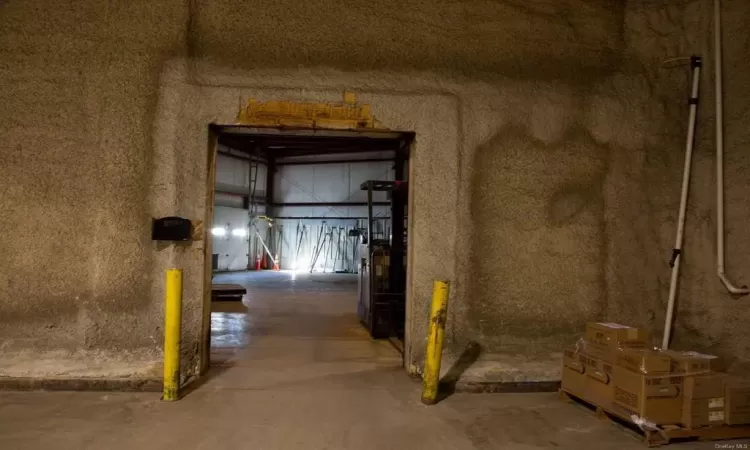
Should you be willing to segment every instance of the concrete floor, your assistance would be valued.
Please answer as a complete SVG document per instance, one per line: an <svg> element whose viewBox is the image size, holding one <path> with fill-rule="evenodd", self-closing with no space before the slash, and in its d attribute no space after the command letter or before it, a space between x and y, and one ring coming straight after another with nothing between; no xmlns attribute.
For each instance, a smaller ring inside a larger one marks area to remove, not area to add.
<svg viewBox="0 0 750 450"><path fill-rule="evenodd" d="M249 290L242 304L218 304L212 318L214 365L207 380L176 403L162 403L154 393L0 392L0 449L214 449L403 449L407 448L527 450L545 448L643 449L643 445L611 424L597 420L586 410L560 402L555 394L455 394L432 408L420 405L420 384L410 379L402 369L400 355L386 342L371 342L356 319L356 275L265 273L220 274L215 282L244 284ZM672 445L674 449L715 448L713 443Z"/></svg>

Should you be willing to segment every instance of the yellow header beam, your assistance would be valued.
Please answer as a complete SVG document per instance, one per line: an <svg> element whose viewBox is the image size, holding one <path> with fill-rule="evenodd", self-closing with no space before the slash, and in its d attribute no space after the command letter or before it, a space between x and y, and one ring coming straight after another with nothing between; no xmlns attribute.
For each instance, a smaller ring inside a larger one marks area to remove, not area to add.
<svg viewBox="0 0 750 450"><path fill-rule="evenodd" d="M299 103L287 101L278 101L260 102L254 99L250 99L245 107L240 109L237 118L237 125L273 127L273 126L340 130L385 129L371 114L370 105L357 105L355 93L346 91L343 103Z"/></svg>

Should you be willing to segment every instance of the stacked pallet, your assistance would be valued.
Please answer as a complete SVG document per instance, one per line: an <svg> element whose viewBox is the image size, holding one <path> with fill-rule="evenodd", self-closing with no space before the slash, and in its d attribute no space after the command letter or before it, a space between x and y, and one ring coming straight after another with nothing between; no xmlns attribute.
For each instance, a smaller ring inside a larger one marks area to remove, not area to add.
<svg viewBox="0 0 750 450"><path fill-rule="evenodd" d="M750 437L750 383L726 374L721 359L715 356L688 351L659 350L651 347L648 332L637 328L613 323L588 323L585 334L575 346L564 351L561 389L566 394L580 399L594 406L601 411L636 425L644 431L650 444L669 442L671 436L704 438L707 432L714 439Z"/></svg>

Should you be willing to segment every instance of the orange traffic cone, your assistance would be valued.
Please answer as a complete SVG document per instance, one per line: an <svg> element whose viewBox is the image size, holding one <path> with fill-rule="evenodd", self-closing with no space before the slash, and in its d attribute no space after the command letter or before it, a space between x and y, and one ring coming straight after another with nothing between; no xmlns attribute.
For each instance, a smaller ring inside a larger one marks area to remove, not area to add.
<svg viewBox="0 0 750 450"><path fill-rule="evenodd" d="M279 271L280 269L278 262L279 262L278 254L276 254L274 260L273 270L275 271Z"/></svg>
<svg viewBox="0 0 750 450"><path fill-rule="evenodd" d="M258 271L261 270L261 260L260 255L256 255L254 263L254 270Z"/></svg>

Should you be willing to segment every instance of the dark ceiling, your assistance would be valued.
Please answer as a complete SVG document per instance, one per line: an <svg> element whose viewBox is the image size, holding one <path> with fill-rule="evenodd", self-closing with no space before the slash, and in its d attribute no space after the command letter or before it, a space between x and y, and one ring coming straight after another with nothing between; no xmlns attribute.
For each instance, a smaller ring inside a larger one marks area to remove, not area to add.
<svg viewBox="0 0 750 450"><path fill-rule="evenodd" d="M267 160L271 159L278 160L288 158L340 154L357 154L363 157L368 153L385 152L393 152L394 158L397 152L408 158L409 145L415 134L410 133L383 131L349 131L288 129L233 126L215 126L211 128L218 136L219 144L240 152Z"/></svg>

